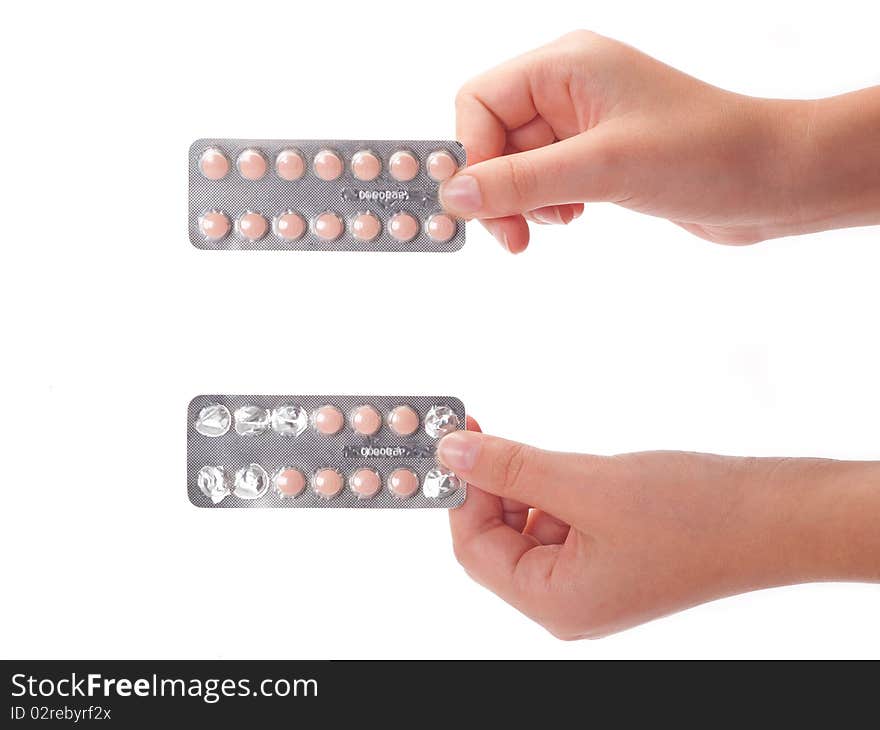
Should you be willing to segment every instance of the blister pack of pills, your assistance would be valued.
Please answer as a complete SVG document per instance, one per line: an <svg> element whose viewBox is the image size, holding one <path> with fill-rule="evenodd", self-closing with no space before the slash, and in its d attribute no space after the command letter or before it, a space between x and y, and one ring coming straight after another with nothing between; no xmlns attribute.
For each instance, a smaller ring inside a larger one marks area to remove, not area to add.
<svg viewBox="0 0 880 730"><path fill-rule="evenodd" d="M454 508L465 502L466 484L435 461L437 440L455 430L465 428L465 408L459 399L447 396L287 395L214 395L199 395L190 402L187 417L187 479L189 500L198 507L351 508Z"/></svg>
<svg viewBox="0 0 880 730"><path fill-rule="evenodd" d="M458 251L465 243L465 223L443 212L438 201L438 186L466 163L462 145L454 141L305 140L217 139L197 139L189 151L189 233L192 244L203 249L437 252Z"/></svg>

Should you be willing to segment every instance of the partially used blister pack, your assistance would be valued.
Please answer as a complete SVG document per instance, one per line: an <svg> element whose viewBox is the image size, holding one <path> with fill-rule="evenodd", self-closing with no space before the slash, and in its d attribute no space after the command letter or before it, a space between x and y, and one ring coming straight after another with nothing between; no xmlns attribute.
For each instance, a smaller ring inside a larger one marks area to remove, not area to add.
<svg viewBox="0 0 880 730"><path fill-rule="evenodd" d="M449 432L465 428L466 413L461 400L448 396L284 395L198 395L190 401L187 417L187 479L189 500L198 507L353 508L455 508L465 501L467 484L435 461L436 442Z"/></svg>
<svg viewBox="0 0 880 730"><path fill-rule="evenodd" d="M197 139L189 151L189 233L192 244L203 249L448 252L460 249L465 243L465 224L444 212L438 201L438 186L466 163L463 146L454 141L296 140L220 139Z"/></svg>

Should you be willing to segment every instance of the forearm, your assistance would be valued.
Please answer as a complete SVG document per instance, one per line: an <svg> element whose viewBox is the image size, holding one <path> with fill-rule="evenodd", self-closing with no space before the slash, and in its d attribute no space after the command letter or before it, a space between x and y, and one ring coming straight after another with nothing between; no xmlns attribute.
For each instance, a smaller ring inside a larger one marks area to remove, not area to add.
<svg viewBox="0 0 880 730"><path fill-rule="evenodd" d="M778 133L784 137L781 143L787 152L782 159L783 173L790 181L791 195L782 198L783 215L796 231L806 232L845 227L880 224L880 86L843 95L812 101L785 101L769 102L784 123Z"/></svg>
<svg viewBox="0 0 880 730"><path fill-rule="evenodd" d="M757 492L753 507L766 517L757 521L764 533L756 542L756 565L762 564L769 570L765 583L770 584L816 581L880 581L880 462L860 462L813 459L790 459L781 461L765 472L766 476L755 483Z"/></svg>

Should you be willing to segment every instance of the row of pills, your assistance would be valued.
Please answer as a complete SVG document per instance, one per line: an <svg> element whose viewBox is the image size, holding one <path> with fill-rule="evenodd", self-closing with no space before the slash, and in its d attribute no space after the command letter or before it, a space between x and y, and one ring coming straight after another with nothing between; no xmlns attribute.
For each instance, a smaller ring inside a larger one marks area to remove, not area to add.
<svg viewBox="0 0 880 730"><path fill-rule="evenodd" d="M298 241L309 229L318 239L329 242L339 239L346 232L346 224L341 215L330 209L315 216L308 226L303 216L291 209L272 217L271 231L278 238L285 241ZM229 216L221 210L211 210L203 213L198 220L199 231L205 240L213 242L226 238L234 227ZM249 242L259 241L269 233L270 225L267 217L257 211L248 211L235 220L234 228L237 235ZM378 237L384 227L374 212L362 211L351 217L347 224L350 237L367 243ZM403 243L413 240L420 232L420 222L408 212L398 212L391 216L386 225L387 232L396 241ZM454 238L457 228L456 220L446 214L437 213L429 216L424 225L425 233L433 242L444 243Z"/></svg>
<svg viewBox="0 0 880 730"><path fill-rule="evenodd" d="M194 425L195 430L203 436L213 438L225 435L234 424L234 430L238 435L254 436L271 431L290 437L300 436L309 427L322 436L332 436L338 434L348 425L357 434L367 437L376 435L384 425L397 436L410 436L416 433L421 425L429 436L435 439L460 428L459 418L451 408L441 405L431 407L421 424L418 412L409 405L403 404L396 406L383 416L373 405L363 404L352 409L346 418L341 409L331 404L326 404L309 413L302 407L295 405L285 405L270 409L250 405L237 408L233 414L222 404L213 404L200 409Z"/></svg>
<svg viewBox="0 0 880 730"><path fill-rule="evenodd" d="M330 467L315 470L307 480L303 470L293 466L285 466L277 470L272 477L260 464L252 463L237 470L232 478L225 468L217 466L203 466L197 474L197 483L201 492L216 504L231 494L243 500L256 500L264 496L270 488L276 496L282 499L294 499L304 494L307 484L318 498L329 501L339 496L343 491L346 481L351 492L360 500L372 499L381 493L383 481L378 471L371 467L361 467L351 472L346 480L340 470ZM423 495L430 499L440 499L457 490L462 485L456 476L445 470L435 467L427 473L421 485ZM420 485L419 477L411 468L399 467L389 473L384 481L389 494L396 499L408 499L418 492Z"/></svg>
<svg viewBox="0 0 880 730"><path fill-rule="evenodd" d="M374 181L386 169L389 176L399 182L408 182L416 178L420 170L421 164L416 154L408 149L396 150L384 162L378 153L367 148L356 152L351 158L348 165L352 176L359 181ZM302 152L295 148L289 148L277 153L273 165L275 174L282 180L294 182L303 177L307 170L306 160ZM265 153L255 148L247 148L236 157L235 166L240 176L245 180L258 181L265 177L269 170L269 162ZM311 161L311 171L320 179L328 182L341 178L346 166L340 153L332 149L324 149L317 152ZM198 165L202 176L210 180L222 180L230 173L231 166L228 156L219 147L209 147L200 154ZM458 161L448 150L440 149L430 153L425 160L425 173L434 181L441 182L454 175L458 168Z"/></svg>

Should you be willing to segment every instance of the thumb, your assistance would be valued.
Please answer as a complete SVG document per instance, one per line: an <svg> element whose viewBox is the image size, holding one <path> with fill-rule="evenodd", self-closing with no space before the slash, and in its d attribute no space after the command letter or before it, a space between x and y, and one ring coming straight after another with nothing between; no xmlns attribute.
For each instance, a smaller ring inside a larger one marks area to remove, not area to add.
<svg viewBox="0 0 880 730"><path fill-rule="evenodd" d="M568 203L613 200L611 174L606 136L600 130L593 130L552 144L532 150L493 158L467 167L441 185L439 192L441 205L450 213L463 218L494 218L523 213L543 207Z"/></svg>
<svg viewBox="0 0 880 730"><path fill-rule="evenodd" d="M519 501L538 508L570 523L576 522L589 501L589 484L602 477L603 470L607 469L602 458L584 455L550 452L481 433L469 431L457 431L443 437L437 446L437 460L467 482L482 490L498 496Z"/></svg>

